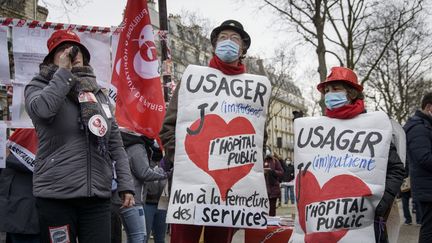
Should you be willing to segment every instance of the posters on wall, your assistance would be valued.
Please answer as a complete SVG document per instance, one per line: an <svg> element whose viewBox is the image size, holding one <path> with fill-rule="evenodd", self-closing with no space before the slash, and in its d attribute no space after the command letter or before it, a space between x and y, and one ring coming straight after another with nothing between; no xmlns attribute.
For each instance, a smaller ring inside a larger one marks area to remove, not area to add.
<svg viewBox="0 0 432 243"><path fill-rule="evenodd" d="M30 28L24 27L18 27L14 26L12 29L12 39L13 49L14 65L15 75L14 82L19 83L23 83L25 84L31 81L31 80L39 71L39 64L41 63L48 52L47 46L46 44L48 39L53 32L53 29Z"/></svg>
<svg viewBox="0 0 432 243"><path fill-rule="evenodd" d="M18 124L24 124L31 123L30 119L26 113L24 106L24 87L39 71L39 66L48 52L46 44L48 39L54 31L52 28L43 29L38 27L12 26L12 36L14 63L15 77L13 81L14 89L13 101L11 107L11 113L12 121ZM110 84L111 78L111 55L110 46L111 32L94 32L73 30L80 38L82 43L86 46L90 53L91 57L90 64L93 68L99 84L103 87L109 89L109 96L112 103L115 104L115 97L116 89ZM23 127L29 127L26 125Z"/></svg>
<svg viewBox="0 0 432 243"><path fill-rule="evenodd" d="M4 26L0 26L0 84L10 84L10 78L9 61L8 50L7 39L8 27Z"/></svg>
<svg viewBox="0 0 432 243"><path fill-rule="evenodd" d="M50 29L32 28L22 27L13 27L12 31L13 39L13 51L15 66L15 82L28 83L39 71L39 65L48 52L47 46L46 44L48 39L54 31ZM93 33L89 32L80 32L75 30L74 32L79 36L83 45L89 50L91 57L90 64L93 68L98 80L109 84L111 77L110 33L103 33L97 32Z"/></svg>
<svg viewBox="0 0 432 243"><path fill-rule="evenodd" d="M389 150L392 136L392 128L389 118L384 112L379 111L359 115L355 118L346 120L333 119L325 117L296 118L294 126L295 148L294 152L295 162L295 183L298 215L295 222L295 228L290 242L375 242L374 223L374 210L382 197L384 190Z"/></svg>
<svg viewBox="0 0 432 243"><path fill-rule="evenodd" d="M111 33L98 33L80 32L76 32L80 38L83 45L89 50L91 57L90 64L94 69L95 74L98 80L106 83L110 83L111 77L111 60L110 43Z"/></svg>
<svg viewBox="0 0 432 243"><path fill-rule="evenodd" d="M178 104L176 133L175 166L171 194L167 216L167 223L223 226L245 228L266 228L269 204L267 195L263 170L263 145L264 125L267 113L267 106L271 91L271 85L266 77L248 74L228 76L213 68L189 65L183 75L178 97Z"/></svg>

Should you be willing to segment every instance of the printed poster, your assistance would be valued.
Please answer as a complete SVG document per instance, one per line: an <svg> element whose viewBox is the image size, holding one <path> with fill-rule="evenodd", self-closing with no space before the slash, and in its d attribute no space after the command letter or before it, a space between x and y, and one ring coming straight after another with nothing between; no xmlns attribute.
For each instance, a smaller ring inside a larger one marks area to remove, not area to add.
<svg viewBox="0 0 432 243"><path fill-rule="evenodd" d="M378 111L359 115L353 119L345 120L333 119L325 117L300 118L295 120L294 128L295 138L295 148L294 153L297 208L298 212L295 222L295 229L289 242L319 242L323 243L344 242L375 242L374 223L374 215L375 209L383 195L384 191L389 148L392 135L392 126L388 117L384 112Z"/></svg>
<svg viewBox="0 0 432 243"><path fill-rule="evenodd" d="M266 119L268 102L271 92L271 84L266 77L248 74L228 76L213 68L189 65L183 75L179 90L176 133L176 146L173 181L167 216L167 223L223 226L245 228L266 228L267 220L269 204L263 170L263 146L264 124Z"/></svg>
<svg viewBox="0 0 432 243"><path fill-rule="evenodd" d="M8 27L4 26L0 26L0 84L10 84L10 79L9 60L8 52L7 37Z"/></svg>
<svg viewBox="0 0 432 243"><path fill-rule="evenodd" d="M46 43L49 38L54 31L53 29L30 28L24 27L14 27L12 28L13 51L15 66L15 82L23 83L27 83L31 81L31 79L39 73L39 66L42 62L44 58L48 53L48 49ZM77 30L73 30L80 38L81 42L89 51L91 56L90 60L90 64L93 68L98 81L104 83L109 83L111 76L111 68L110 37L111 33L102 33L98 32L94 33L86 32L80 32Z"/></svg>
<svg viewBox="0 0 432 243"><path fill-rule="evenodd" d="M12 29L12 36L14 61L15 75L15 82L23 83L25 84L31 81L31 80L39 71L39 64L41 63L48 52L47 46L46 44L48 39L54 31L51 29L32 28L22 27L17 27L13 26Z"/></svg>
<svg viewBox="0 0 432 243"><path fill-rule="evenodd" d="M111 66L110 37L111 33L103 33L97 32L93 33L87 32L81 32L75 31L80 38L82 44L89 50L91 58L90 61L90 65L94 68L94 72L98 80L105 83L110 83L111 77Z"/></svg>

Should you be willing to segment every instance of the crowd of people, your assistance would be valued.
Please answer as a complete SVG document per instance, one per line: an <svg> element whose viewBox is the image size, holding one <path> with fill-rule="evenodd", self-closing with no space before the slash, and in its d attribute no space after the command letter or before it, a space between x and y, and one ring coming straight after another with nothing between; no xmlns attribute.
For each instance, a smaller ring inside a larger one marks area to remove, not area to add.
<svg viewBox="0 0 432 243"><path fill-rule="evenodd" d="M161 206L168 196L168 181L173 171L176 140L177 101L179 93L178 85L169 104L160 135L164 149L163 153L154 140L132 131L122 130L117 125L112 104L97 82L90 64L90 54L77 35L70 30L58 30L52 34L47 44L49 52L40 66L40 71L25 88L25 100L26 110L33 122L39 143L34 172L22 167L13 154L7 156L7 168L0 171L0 231L8 232L8 242L107 242L120 243L123 228L129 242L146 242L152 234L154 242L164 243L168 225L165 220L167 207ZM411 191L401 192L406 225L412 223L408 200L412 196L416 211L416 223L421 224L420 242L428 242L432 237L432 136L432 92L423 97L421 108L408 121L404 127L407 137L407 174L393 144L389 147L389 152L384 194L375 210L375 242L387 242L385 223L392 205L399 192L404 177L411 175ZM338 119L352 119L365 112L363 88L358 82L356 74L348 68L334 67L326 81L316 87L324 97L327 117ZM214 54L208 65L228 75L238 75L246 72L243 60L251 43L251 38L238 21L227 20L213 30L210 36ZM267 150L264 159L264 174L269 201L269 216L276 216L277 200L295 205L294 186L294 158L282 159ZM229 227L170 224L171 242L182 243L198 242L201 237L207 242L231 242L236 229ZM72 54L74 48L78 53Z"/></svg>

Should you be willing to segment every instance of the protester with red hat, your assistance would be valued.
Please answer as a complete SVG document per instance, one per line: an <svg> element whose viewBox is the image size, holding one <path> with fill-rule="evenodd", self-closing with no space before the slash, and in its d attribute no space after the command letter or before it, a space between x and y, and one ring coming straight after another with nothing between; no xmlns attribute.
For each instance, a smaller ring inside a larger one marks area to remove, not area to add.
<svg viewBox="0 0 432 243"><path fill-rule="evenodd" d="M54 32L48 40L47 45L49 52L40 66L40 73L25 87L25 106L38 135L39 142L33 178L33 189L39 214L41 242L110 242L110 202L113 171L112 162L116 160L116 169L119 193L123 201L122 207L131 207L134 203L134 188L127 156L114 115L112 107L107 96L96 82L96 78L90 65L90 53L82 43L78 35L70 30L59 30Z"/></svg>
<svg viewBox="0 0 432 243"><path fill-rule="evenodd" d="M332 118L341 119L351 119L361 114L366 112L364 102L363 86L360 85L356 74L353 70L343 67L333 67L326 80L318 85L317 88L324 96L326 108L325 115ZM393 204L394 199L398 192L404 177L404 167L398 154L396 148L392 142L390 149L388 160L384 194L375 210L375 234L376 242L388 242L387 234L385 224Z"/></svg>
<svg viewBox="0 0 432 243"><path fill-rule="evenodd" d="M208 66L219 70L226 75L235 75L242 74L246 72L245 66L242 62L249 47L250 47L251 41L249 34L245 31L242 24L235 20L226 20L212 31L210 37L213 48L213 56ZM202 230L204 229L204 242L209 243L213 242L222 243L231 242L234 232L234 228L210 226L206 226L173 224L171 234L171 242L176 243L185 243L198 242L200 238ZM165 152L165 156L163 162L163 166L168 172L173 166L174 157L175 151L175 135L177 115L178 95L180 85L177 85L167 110L163 126L160 133L160 137L162 141Z"/></svg>

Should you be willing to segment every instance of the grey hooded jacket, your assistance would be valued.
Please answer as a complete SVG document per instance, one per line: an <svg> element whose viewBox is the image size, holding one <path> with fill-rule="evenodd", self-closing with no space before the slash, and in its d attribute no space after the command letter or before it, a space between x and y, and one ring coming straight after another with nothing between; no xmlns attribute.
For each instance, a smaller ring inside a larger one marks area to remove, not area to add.
<svg viewBox="0 0 432 243"><path fill-rule="evenodd" d="M80 110L79 105L66 97L73 85L72 72L67 69L59 68L50 80L46 80L40 75L36 76L25 88L25 107L35 127L39 141L38 151L36 156L33 180L33 193L36 197L62 199L85 197L111 198L111 183L113 175L112 168L112 160L116 160L116 171L118 179L118 192L134 192L133 180L130 171L127 155L125 151L112 108L106 95L99 89L95 93L99 106L103 104L109 108L111 115L106 110L104 115L107 119L108 132L105 136L108 140L108 156L104 157L97 150L97 145L90 141L84 129L79 126Z"/></svg>

